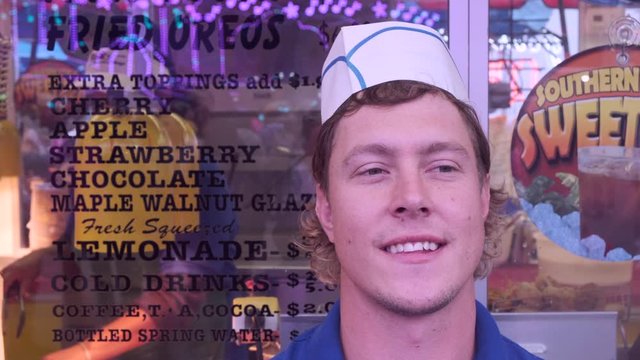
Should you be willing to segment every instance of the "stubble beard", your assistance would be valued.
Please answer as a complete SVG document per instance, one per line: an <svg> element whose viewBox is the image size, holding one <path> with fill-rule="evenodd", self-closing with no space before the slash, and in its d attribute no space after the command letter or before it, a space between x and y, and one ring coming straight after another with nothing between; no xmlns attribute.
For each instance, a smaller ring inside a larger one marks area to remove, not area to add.
<svg viewBox="0 0 640 360"><path fill-rule="evenodd" d="M372 296L374 301L383 308L391 313L405 317L413 317L430 315L436 313L444 308L454 300L461 290L461 288L446 288L441 294L437 294L435 297L415 299L405 299L392 294L384 293L379 291Z"/></svg>
<svg viewBox="0 0 640 360"><path fill-rule="evenodd" d="M435 313L441 310L451 303L461 291L464 285L457 286L451 284L434 296L410 299L407 299L392 293L383 291L380 289L373 289L373 293L369 290L362 288L360 290L370 295L374 302L391 313L406 317L412 317L430 315ZM451 239L451 235L445 234L445 239ZM388 236L385 234L379 237L383 239Z"/></svg>

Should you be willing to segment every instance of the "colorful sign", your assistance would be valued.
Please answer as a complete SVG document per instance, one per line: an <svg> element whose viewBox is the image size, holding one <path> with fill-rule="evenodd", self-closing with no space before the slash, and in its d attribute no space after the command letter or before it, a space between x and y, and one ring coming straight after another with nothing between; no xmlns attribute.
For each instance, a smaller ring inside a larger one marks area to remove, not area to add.
<svg viewBox="0 0 640 360"><path fill-rule="evenodd" d="M640 198L635 197L640 191L640 150L634 148L640 147L640 47L625 48L606 46L589 50L571 57L549 72L533 89L525 101L517 119L513 136L511 162L517 192L531 219L547 237L576 254L602 260L629 260L631 256L640 254L640 229L633 218L640 212ZM614 227L623 232L611 233Z"/></svg>

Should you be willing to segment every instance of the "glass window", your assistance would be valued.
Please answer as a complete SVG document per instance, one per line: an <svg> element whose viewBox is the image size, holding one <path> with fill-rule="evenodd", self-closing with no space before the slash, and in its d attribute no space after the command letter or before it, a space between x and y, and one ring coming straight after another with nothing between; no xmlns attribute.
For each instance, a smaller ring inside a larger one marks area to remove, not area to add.
<svg viewBox="0 0 640 360"><path fill-rule="evenodd" d="M640 324L636 315L640 299L637 282L640 230L637 225L640 188L640 144L638 136L638 49L640 30L638 2L610 1L573 1L529 0L490 8L489 69L490 109L489 126L493 152L492 182L496 186L503 186L508 194L506 223L495 268L488 280L490 309L495 312L575 312L613 311L617 313L618 358L634 358L632 346L639 344Z"/></svg>
<svg viewBox="0 0 640 360"><path fill-rule="evenodd" d="M337 297L336 287L323 285L309 270L308 259L294 244L298 237L298 217L314 196L310 154L320 124L319 101L322 63L341 26L387 20L421 23L435 28L448 40L448 1L318 0L301 1L173 0L27 0L0 2L0 81L0 136L1 256L9 291L4 299L4 346L6 358L42 358L46 353L68 359L71 355L126 359L254 359L257 352L269 359L299 333L320 321Z"/></svg>

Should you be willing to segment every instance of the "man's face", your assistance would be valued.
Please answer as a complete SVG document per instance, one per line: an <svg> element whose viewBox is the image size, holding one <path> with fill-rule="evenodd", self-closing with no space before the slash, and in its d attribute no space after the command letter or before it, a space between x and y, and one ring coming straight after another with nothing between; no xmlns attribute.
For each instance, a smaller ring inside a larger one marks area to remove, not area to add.
<svg viewBox="0 0 640 360"><path fill-rule="evenodd" d="M336 131L332 155L330 159L328 193L318 188L317 212L327 236L334 243L341 266L341 292L355 294L398 313L409 315L428 314L445 306L464 288L473 289L473 273L482 255L484 239L484 221L488 213L489 199L488 179L480 179L471 138L461 115L454 105L441 96L427 95L408 103L386 108L366 106L350 116L341 119Z"/></svg>

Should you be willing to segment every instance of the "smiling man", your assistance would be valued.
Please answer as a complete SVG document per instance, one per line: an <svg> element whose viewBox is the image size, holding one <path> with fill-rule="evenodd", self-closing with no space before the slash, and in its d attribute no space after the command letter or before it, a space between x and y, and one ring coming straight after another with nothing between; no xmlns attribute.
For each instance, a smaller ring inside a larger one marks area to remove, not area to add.
<svg viewBox="0 0 640 360"><path fill-rule="evenodd" d="M298 337L277 359L369 360L374 359L460 359L536 359L531 354L501 335L489 312L475 300L474 279L486 276L497 247L493 236L497 223L501 192L490 189L488 172L490 165L489 146L474 111L466 102L467 92L444 42L432 28L407 23L387 22L342 28L323 67L322 106L322 124L313 161L317 195L315 209L306 212L303 218L304 247L312 253L311 265L322 281L340 285L340 298L323 323Z"/></svg>

